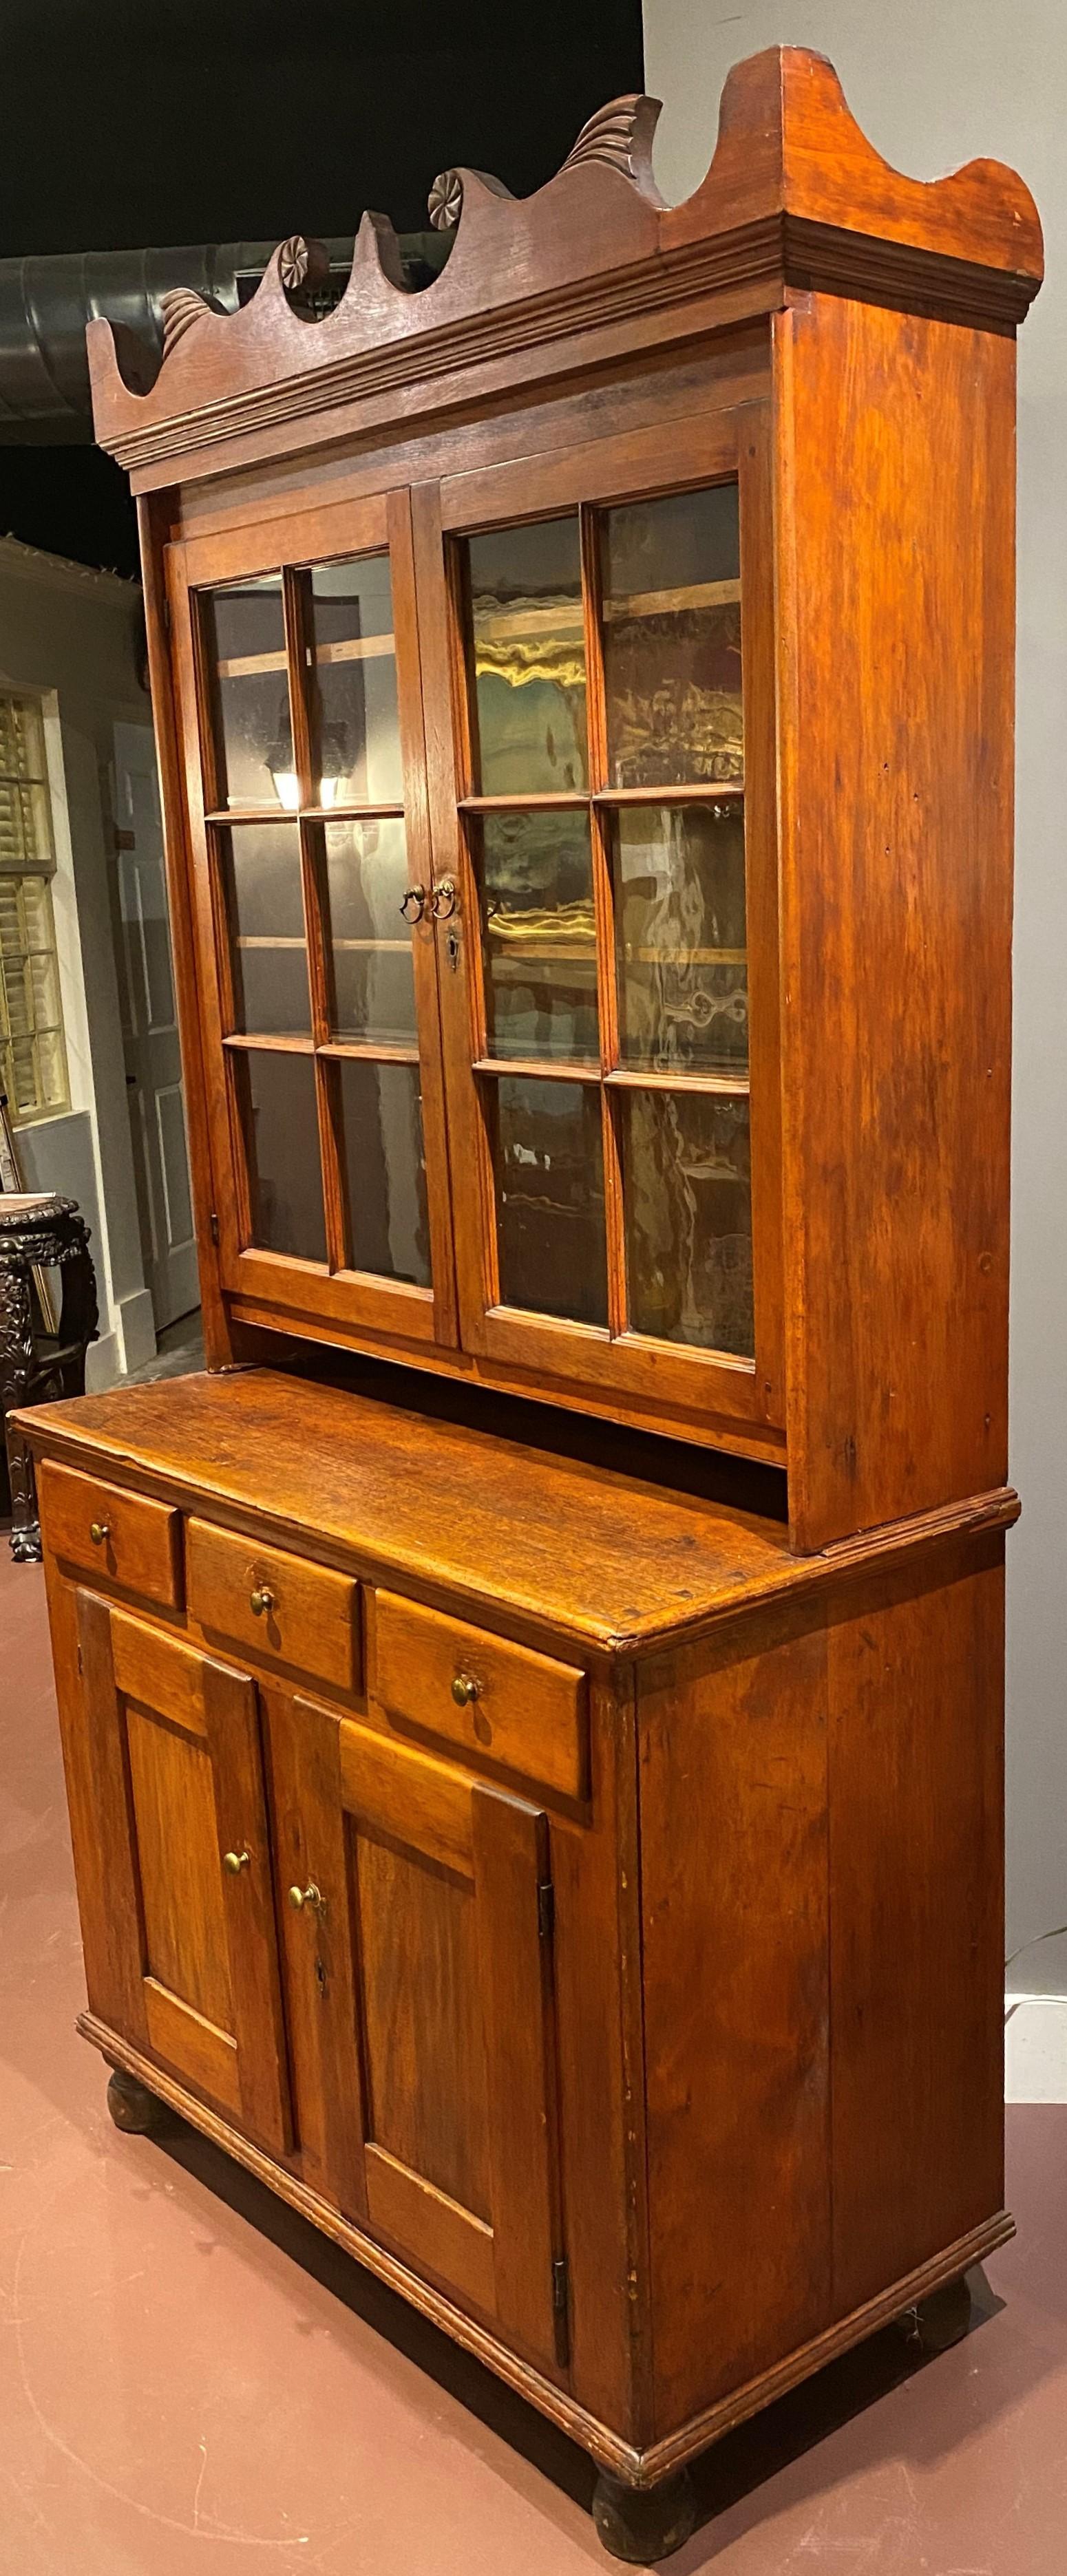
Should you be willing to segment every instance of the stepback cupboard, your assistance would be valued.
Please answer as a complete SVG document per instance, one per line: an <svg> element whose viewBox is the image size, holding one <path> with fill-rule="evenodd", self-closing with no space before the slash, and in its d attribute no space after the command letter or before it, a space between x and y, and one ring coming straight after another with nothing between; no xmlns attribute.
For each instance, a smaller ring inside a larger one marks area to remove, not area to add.
<svg viewBox="0 0 1067 2576"><path fill-rule="evenodd" d="M208 1372L23 1416L36 1451L94 2041L120 2127L173 2104L584 2444L600 2468L596 2519L618 2554L667 2550L689 2527L686 2462L717 2434L887 2319L920 2304L1006 2236L1001 2163L1001 1714L1006 1452L1015 334L1042 274L1038 217L1020 180L985 161L930 185L900 177L864 141L825 60L776 48L734 70L707 179L672 209L651 180L652 103L621 99L590 121L556 179L525 202L469 170L443 173L430 204L453 247L434 283L410 291L386 219L365 215L344 299L324 312L317 246L291 239L236 316L170 294L162 366L101 320L89 327L97 432L138 492L205 1320Z"/></svg>

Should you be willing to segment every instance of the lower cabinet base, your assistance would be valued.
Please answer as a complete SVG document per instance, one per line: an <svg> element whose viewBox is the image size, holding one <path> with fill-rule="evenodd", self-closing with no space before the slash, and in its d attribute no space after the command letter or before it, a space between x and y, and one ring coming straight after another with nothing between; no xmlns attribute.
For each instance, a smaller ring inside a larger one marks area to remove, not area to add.
<svg viewBox="0 0 1067 2576"><path fill-rule="evenodd" d="M78 2032L99 2048L113 2071L108 2088L109 2107L118 2128L145 2131L153 2125L155 2103L166 2103L546 2415L596 2462L601 2472L592 2508L598 2532L610 2553L636 2564L667 2554L690 2536L694 2506L684 2469L716 2439L880 2328L899 2318L928 2349L939 2350L966 2330L969 2305L960 2277L1014 2234L1013 2218L1000 2211L762 2374L648 2448L637 2450L425 2282L90 2012L78 2017Z"/></svg>

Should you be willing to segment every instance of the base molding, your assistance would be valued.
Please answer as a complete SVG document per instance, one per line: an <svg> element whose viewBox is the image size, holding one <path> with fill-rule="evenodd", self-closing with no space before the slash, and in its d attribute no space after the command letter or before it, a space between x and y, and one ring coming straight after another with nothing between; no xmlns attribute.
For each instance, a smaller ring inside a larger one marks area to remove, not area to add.
<svg viewBox="0 0 1067 2576"><path fill-rule="evenodd" d="M371 2238L90 2011L78 2016L77 2032L100 2050L109 2064L133 2076L300 2214L547 2416L610 2475L631 2488L650 2488L687 2464L722 2435L990 2253L1015 2234L1014 2220L1001 2210L786 2357L781 2363L713 2404L676 2431L644 2449L635 2448L503 2344Z"/></svg>

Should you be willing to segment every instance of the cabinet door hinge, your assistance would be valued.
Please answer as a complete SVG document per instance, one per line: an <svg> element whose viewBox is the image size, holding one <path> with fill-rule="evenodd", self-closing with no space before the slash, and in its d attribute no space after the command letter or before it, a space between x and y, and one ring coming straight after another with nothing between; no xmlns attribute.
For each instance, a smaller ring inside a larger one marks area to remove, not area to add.
<svg viewBox="0 0 1067 2576"><path fill-rule="evenodd" d="M554 1887L552 1881L548 1879L537 1884L538 1931L540 1939L547 1940L552 1937L554 1926Z"/></svg>
<svg viewBox="0 0 1067 2576"><path fill-rule="evenodd" d="M566 2316L569 2296L569 2278L568 2261L566 2255L552 2259L552 2302L555 2315Z"/></svg>
<svg viewBox="0 0 1067 2576"><path fill-rule="evenodd" d="M219 1232L219 1220L217 1212L211 1211L209 1221L209 1227L212 1244L217 1247L220 1239Z"/></svg>

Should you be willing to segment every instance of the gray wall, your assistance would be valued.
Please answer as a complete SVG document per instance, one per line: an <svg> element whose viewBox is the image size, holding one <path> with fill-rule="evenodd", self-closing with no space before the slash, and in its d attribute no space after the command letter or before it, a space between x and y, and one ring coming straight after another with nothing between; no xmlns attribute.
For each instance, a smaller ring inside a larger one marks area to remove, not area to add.
<svg viewBox="0 0 1067 2576"><path fill-rule="evenodd" d="M1067 365L1067 19L1062 0L1017 0L1008 11L978 0L753 0L644 0L646 87L664 101L655 168L664 195L678 201L702 178L713 150L721 84L731 64L778 41L810 46L831 57L862 130L886 159L910 175L932 179L976 156L996 157L1018 168L1033 191L1042 217L1049 275L1019 341L1019 562L1011 1475L1021 1490L1025 1516L1009 1539L1008 1950L1067 1920L1067 1727L1063 1722L1067 1656L1067 849ZM1008 1975L1012 1990L1067 1991L1067 1939L1027 1951Z"/></svg>
<svg viewBox="0 0 1067 2576"><path fill-rule="evenodd" d="M78 1199L91 1230L101 1315L100 1338L89 1355L88 1383L100 1387L155 1354L151 1298L145 1285L134 1175L108 877L108 852L113 829L109 775L116 717L150 726L150 705L136 674L142 599L138 586L0 537L0 685L42 695L57 861L53 892L70 1085L70 1111L18 1128L28 1186L60 1190Z"/></svg>

